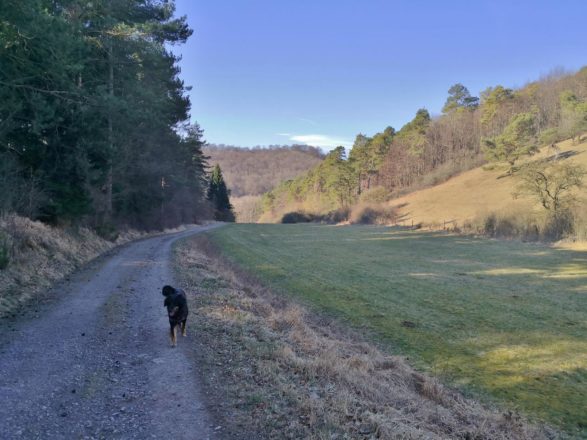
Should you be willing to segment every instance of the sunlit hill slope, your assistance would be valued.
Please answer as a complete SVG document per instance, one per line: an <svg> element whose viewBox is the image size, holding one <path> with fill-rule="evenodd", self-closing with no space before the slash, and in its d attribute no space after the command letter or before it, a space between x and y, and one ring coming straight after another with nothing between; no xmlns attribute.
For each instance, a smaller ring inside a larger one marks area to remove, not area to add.
<svg viewBox="0 0 587 440"><path fill-rule="evenodd" d="M542 210L535 201L527 197L514 197L516 186L518 181L515 176L507 176L504 168L499 167L489 170L479 167L456 176L439 185L414 192L388 202L398 210L400 222L407 225L420 223L424 226L435 227L448 227L459 226L493 212L500 213L525 213ZM570 156L564 161L571 161L587 167L587 140L575 145L568 140L558 144L559 149L558 154L563 157ZM540 152L524 162L532 161L555 155L555 151L545 146ZM584 191L580 191L579 198L585 201L587 198Z"/></svg>

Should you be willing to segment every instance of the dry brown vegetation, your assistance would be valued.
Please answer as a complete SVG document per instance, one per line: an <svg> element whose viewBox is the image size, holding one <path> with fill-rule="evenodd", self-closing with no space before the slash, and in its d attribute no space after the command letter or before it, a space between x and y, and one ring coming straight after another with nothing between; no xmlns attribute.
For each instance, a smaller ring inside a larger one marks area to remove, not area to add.
<svg viewBox="0 0 587 440"><path fill-rule="evenodd" d="M209 145L204 148L204 154L209 157L209 165L219 164L228 187L231 192L231 201L238 222L243 223L256 222L262 213L261 195L272 189L281 182L294 178L310 169L322 161L323 155L319 149L303 145L291 146L279 146L247 148L219 145Z"/></svg>
<svg viewBox="0 0 587 440"><path fill-rule="evenodd" d="M253 223L258 220L262 212L261 196L255 195L244 195L246 196L235 197L231 197L230 201L233 207L236 217L237 222L242 223Z"/></svg>
<svg viewBox="0 0 587 440"><path fill-rule="evenodd" d="M88 228L80 227L63 228L50 226L41 222L14 215L0 217L0 270L0 317L15 313L22 304L40 299L43 291L87 262L118 245L146 235L132 230L119 234L115 241L105 240Z"/></svg>
<svg viewBox="0 0 587 440"><path fill-rule="evenodd" d="M10 313L29 300L42 290L74 270L75 268L111 248L115 245L99 237L89 229L81 228L67 230L49 226L45 224L25 218L12 215L0 219L0 235L3 240L0 244L6 255L6 266L0 272L0 316Z"/></svg>
<svg viewBox="0 0 587 440"><path fill-rule="evenodd" d="M223 259L205 237L196 237L181 244L176 250L176 266L185 287L200 294L192 298L192 306L197 310L196 329L208 391L224 403L218 410L225 424L225 435L230 438L249 438L253 431L255 438L362 439L430 439L451 438L474 439L534 439L557 438L556 432L544 427L532 426L512 412L503 413L484 407L411 368L404 358L388 355L350 331L343 330L329 319L316 315L272 292L250 275Z"/></svg>
<svg viewBox="0 0 587 440"><path fill-rule="evenodd" d="M305 146L254 148L242 148L238 147L209 145L204 148L204 154L210 157L209 162L211 166L219 163L232 196L239 197L247 195L260 195L270 190L283 181L296 177L321 162L323 157L321 151L317 148Z"/></svg>
<svg viewBox="0 0 587 440"><path fill-rule="evenodd" d="M516 190L520 180L515 172L512 176L506 176L503 167L480 167L463 173L443 183L433 187L416 191L387 203L396 208L401 223L408 224L422 224L427 227L463 230L485 233L489 235L527 239L543 239L547 235L549 224L547 216L548 212L534 199L527 196L516 196ZM568 140L558 144L558 154L565 158L561 162L587 167L587 142L578 143ZM585 239L587 229L585 211L586 201L584 191L574 191L578 202L575 211L573 238L581 240ZM545 146L540 152L520 165L535 163L553 156L552 150Z"/></svg>

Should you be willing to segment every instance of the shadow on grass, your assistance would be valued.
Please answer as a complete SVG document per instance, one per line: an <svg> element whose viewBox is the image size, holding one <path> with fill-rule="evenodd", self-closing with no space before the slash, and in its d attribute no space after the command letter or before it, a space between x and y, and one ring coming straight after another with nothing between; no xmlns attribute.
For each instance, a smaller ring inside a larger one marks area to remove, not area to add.
<svg viewBox="0 0 587 440"><path fill-rule="evenodd" d="M495 400L563 427L572 433L587 436L587 376L587 251L554 248L535 244L467 237L444 233L368 226L339 227L301 226L284 229L280 226L238 227L223 230L213 233L223 236L221 246L240 263L280 290L329 315L369 335L391 351L406 355L417 366L439 375L479 396Z"/></svg>
<svg viewBox="0 0 587 440"><path fill-rule="evenodd" d="M558 336L547 333L533 332L522 334L525 332L511 333L487 332L470 342L469 350L455 351L436 357L432 362L434 369L456 384L467 389L478 391L495 399L510 402L516 408L565 428L570 432L584 436L587 432L587 398L585 394L585 384L587 380L587 341L576 337ZM510 341L521 341L514 344Z"/></svg>

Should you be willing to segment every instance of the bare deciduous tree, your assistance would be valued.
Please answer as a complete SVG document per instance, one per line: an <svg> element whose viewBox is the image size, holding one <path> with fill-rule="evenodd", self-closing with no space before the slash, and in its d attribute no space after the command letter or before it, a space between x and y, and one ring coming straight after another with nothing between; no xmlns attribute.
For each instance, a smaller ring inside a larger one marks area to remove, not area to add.
<svg viewBox="0 0 587 440"><path fill-rule="evenodd" d="M521 170L518 175L520 181L514 196L525 195L535 198L548 211L556 216L562 211L567 210L572 207L577 200L572 190L583 186L583 179L587 172L584 167L577 164L556 162L552 164L542 161L528 165Z"/></svg>

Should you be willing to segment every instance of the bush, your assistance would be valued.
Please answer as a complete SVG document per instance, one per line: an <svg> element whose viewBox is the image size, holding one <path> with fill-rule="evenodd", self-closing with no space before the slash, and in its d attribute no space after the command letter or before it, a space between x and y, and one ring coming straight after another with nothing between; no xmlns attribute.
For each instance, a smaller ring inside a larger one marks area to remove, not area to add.
<svg viewBox="0 0 587 440"><path fill-rule="evenodd" d="M104 224L97 226L95 229L96 234L100 237L111 242L115 242L119 236L119 232L116 227L112 224L108 223L104 223Z"/></svg>
<svg viewBox="0 0 587 440"><path fill-rule="evenodd" d="M304 223L315 222L320 223L335 224L343 222L348 220L350 212L349 208L342 208L323 214L317 214L300 211L289 212L282 216L281 223L283 224Z"/></svg>
<svg viewBox="0 0 587 440"><path fill-rule="evenodd" d="M360 195L359 202L362 203L383 203L391 199L391 194L386 188L379 186L368 189Z"/></svg>
<svg viewBox="0 0 587 440"><path fill-rule="evenodd" d="M1 235L0 236L0 270L3 270L7 268L9 264L10 260L10 251L8 241L6 238Z"/></svg>
<svg viewBox="0 0 587 440"><path fill-rule="evenodd" d="M581 241L587 241L587 205L583 204L577 208L574 214L574 239Z"/></svg>
<svg viewBox="0 0 587 440"><path fill-rule="evenodd" d="M554 241L573 236L574 232L574 219L571 211L563 211L554 214L549 217L546 223L542 234L544 239L550 241Z"/></svg>
<svg viewBox="0 0 587 440"><path fill-rule="evenodd" d="M540 239L540 227L536 220L528 216L511 214L507 215L499 215L492 213L482 219L479 232L490 237L499 238L517 238L526 241L535 241ZM466 229L472 227L469 225Z"/></svg>
<svg viewBox="0 0 587 440"><path fill-rule="evenodd" d="M552 144L561 140L565 136L561 136L557 128L550 128L541 132L539 136L539 142L544 145Z"/></svg>
<svg viewBox="0 0 587 440"><path fill-rule="evenodd" d="M529 212L491 213L476 222L465 224L465 230L472 230L490 237L518 239L525 241L557 241L564 238L583 239L587 238L587 223L578 215L569 210L544 216L538 216Z"/></svg>
<svg viewBox="0 0 587 440"><path fill-rule="evenodd" d="M281 220L282 225L283 224L306 223L315 221L315 216L304 212L299 211L297 212L291 212L284 214Z"/></svg>
<svg viewBox="0 0 587 440"><path fill-rule="evenodd" d="M335 224L347 221L350 215L350 208L340 208L330 212L324 215L318 217L321 222L331 224Z"/></svg>
<svg viewBox="0 0 587 440"><path fill-rule="evenodd" d="M394 208L388 206L374 205L357 205L351 212L349 220L351 224L374 224L387 225L392 223L398 218Z"/></svg>

